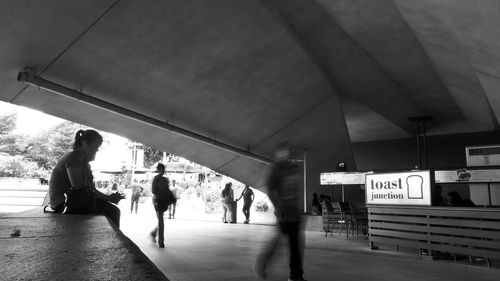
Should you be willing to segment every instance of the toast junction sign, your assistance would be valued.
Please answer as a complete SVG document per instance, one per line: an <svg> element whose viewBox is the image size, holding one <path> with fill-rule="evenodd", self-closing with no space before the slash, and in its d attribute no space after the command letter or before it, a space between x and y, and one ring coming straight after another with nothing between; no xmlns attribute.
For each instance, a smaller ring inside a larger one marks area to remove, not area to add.
<svg viewBox="0 0 500 281"><path fill-rule="evenodd" d="M431 203L430 193L431 180L429 171L413 171L411 172L392 173L372 174L367 174L365 183L366 199L366 204L380 204L403 205L425 205L429 206Z"/></svg>

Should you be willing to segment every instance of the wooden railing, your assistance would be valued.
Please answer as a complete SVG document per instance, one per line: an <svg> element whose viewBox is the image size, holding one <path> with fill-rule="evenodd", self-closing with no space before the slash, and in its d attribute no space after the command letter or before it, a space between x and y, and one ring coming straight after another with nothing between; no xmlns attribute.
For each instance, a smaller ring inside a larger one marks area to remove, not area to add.
<svg viewBox="0 0 500 281"><path fill-rule="evenodd" d="M0 213L7 212L15 212L36 206L41 206L48 191L48 186L42 186L38 187L27 188L23 187L5 188L0 188Z"/></svg>
<svg viewBox="0 0 500 281"><path fill-rule="evenodd" d="M427 250L428 252L435 251L447 253L486 258L490 266L490 259L500 259L500 209L476 208L415 207L403 206L382 206L368 205L368 212L369 240L372 248L377 248L376 244L386 244Z"/></svg>

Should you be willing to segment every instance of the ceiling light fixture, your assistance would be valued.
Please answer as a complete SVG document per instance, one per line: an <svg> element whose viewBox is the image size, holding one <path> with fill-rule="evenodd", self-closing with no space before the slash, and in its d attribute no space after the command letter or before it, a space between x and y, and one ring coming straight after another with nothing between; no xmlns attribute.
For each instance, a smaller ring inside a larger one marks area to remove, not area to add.
<svg viewBox="0 0 500 281"><path fill-rule="evenodd" d="M35 75L35 72L29 68L25 68L26 70L18 73L17 81L23 82L43 89L84 103L110 112L124 116L149 125L181 135L188 138L193 139L224 150L235 153L241 156L248 158L267 164L271 164L273 161L267 158L233 146L228 144L222 143L205 136L199 134L139 113L90 96L83 93L66 87L49 81Z"/></svg>

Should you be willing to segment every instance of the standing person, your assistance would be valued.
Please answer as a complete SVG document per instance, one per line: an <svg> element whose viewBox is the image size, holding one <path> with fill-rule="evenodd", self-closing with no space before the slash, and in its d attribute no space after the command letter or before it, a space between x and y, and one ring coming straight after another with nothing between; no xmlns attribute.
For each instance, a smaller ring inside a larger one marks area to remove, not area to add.
<svg viewBox="0 0 500 281"><path fill-rule="evenodd" d="M289 262L290 270L289 281L306 281L303 277L302 254L302 239L300 230L301 214L299 203L299 188L298 167L290 161L291 151L286 142L278 147L275 154L278 161L274 165L268 181L268 196L274 206L280 230L282 235L287 236L289 247ZM281 234L277 233L258 256L254 268L256 273L259 278L268 278L265 271L275 252Z"/></svg>
<svg viewBox="0 0 500 281"><path fill-rule="evenodd" d="M164 177L165 171L165 166L161 163L157 165L157 169L158 175L155 176L152 183L153 203L158 221L158 225L151 231L150 235L153 241L156 243L156 236L159 236L157 241L160 248L165 248L164 241L164 213L167 209L172 199L172 196L169 187L169 179L166 177Z"/></svg>
<svg viewBox="0 0 500 281"><path fill-rule="evenodd" d="M135 204L135 213L136 215L138 211L139 199L141 195L143 190L142 186L138 184L137 180L134 180L134 183L131 188L132 193L131 194L131 202L130 213L132 214L134 207Z"/></svg>
<svg viewBox="0 0 500 281"><path fill-rule="evenodd" d="M178 188L176 186L176 181L174 180L172 180L172 186L171 191L173 195L173 202L169 205L168 209L169 213L169 219L175 219L175 215L176 209L177 200L179 196Z"/></svg>
<svg viewBox="0 0 500 281"><path fill-rule="evenodd" d="M120 227L120 209L114 204L108 201L114 201L115 195L106 195L96 189L91 169L89 162L94 160L97 152L103 141L102 137L96 130L78 130L74 138L73 150L60 158L52 171L49 183L49 197L50 199L48 204L53 211L57 213L63 212L65 204L65 195L71 188L78 189L88 189L95 193L96 197L96 207L97 211L102 212L115 224Z"/></svg>
<svg viewBox="0 0 500 281"><path fill-rule="evenodd" d="M118 192L118 185L117 183L113 183L112 187L111 188L111 193L115 193Z"/></svg>
<svg viewBox="0 0 500 281"><path fill-rule="evenodd" d="M239 201L243 196L244 204L242 210L244 214L246 219L243 223L248 224L250 220L250 208L254 200L254 194L253 192L248 185L245 185L245 187L240 196L236 201Z"/></svg>
<svg viewBox="0 0 500 281"><path fill-rule="evenodd" d="M223 213L222 220L225 223L236 223L231 220L232 216L233 208L232 208L234 200L234 192L232 188L232 183L228 181L225 186L221 193L223 209Z"/></svg>

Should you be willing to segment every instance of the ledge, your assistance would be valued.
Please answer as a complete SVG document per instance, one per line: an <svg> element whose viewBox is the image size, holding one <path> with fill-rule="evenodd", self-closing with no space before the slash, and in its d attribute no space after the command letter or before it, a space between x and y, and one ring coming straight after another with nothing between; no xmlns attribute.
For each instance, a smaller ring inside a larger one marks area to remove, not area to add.
<svg viewBox="0 0 500 281"><path fill-rule="evenodd" d="M0 256L0 274L4 280L169 280L140 250L134 243L102 215L78 215L43 213L41 207L27 212L0 217L0 248L3 252ZM15 228L20 230L19 236L12 235Z"/></svg>

